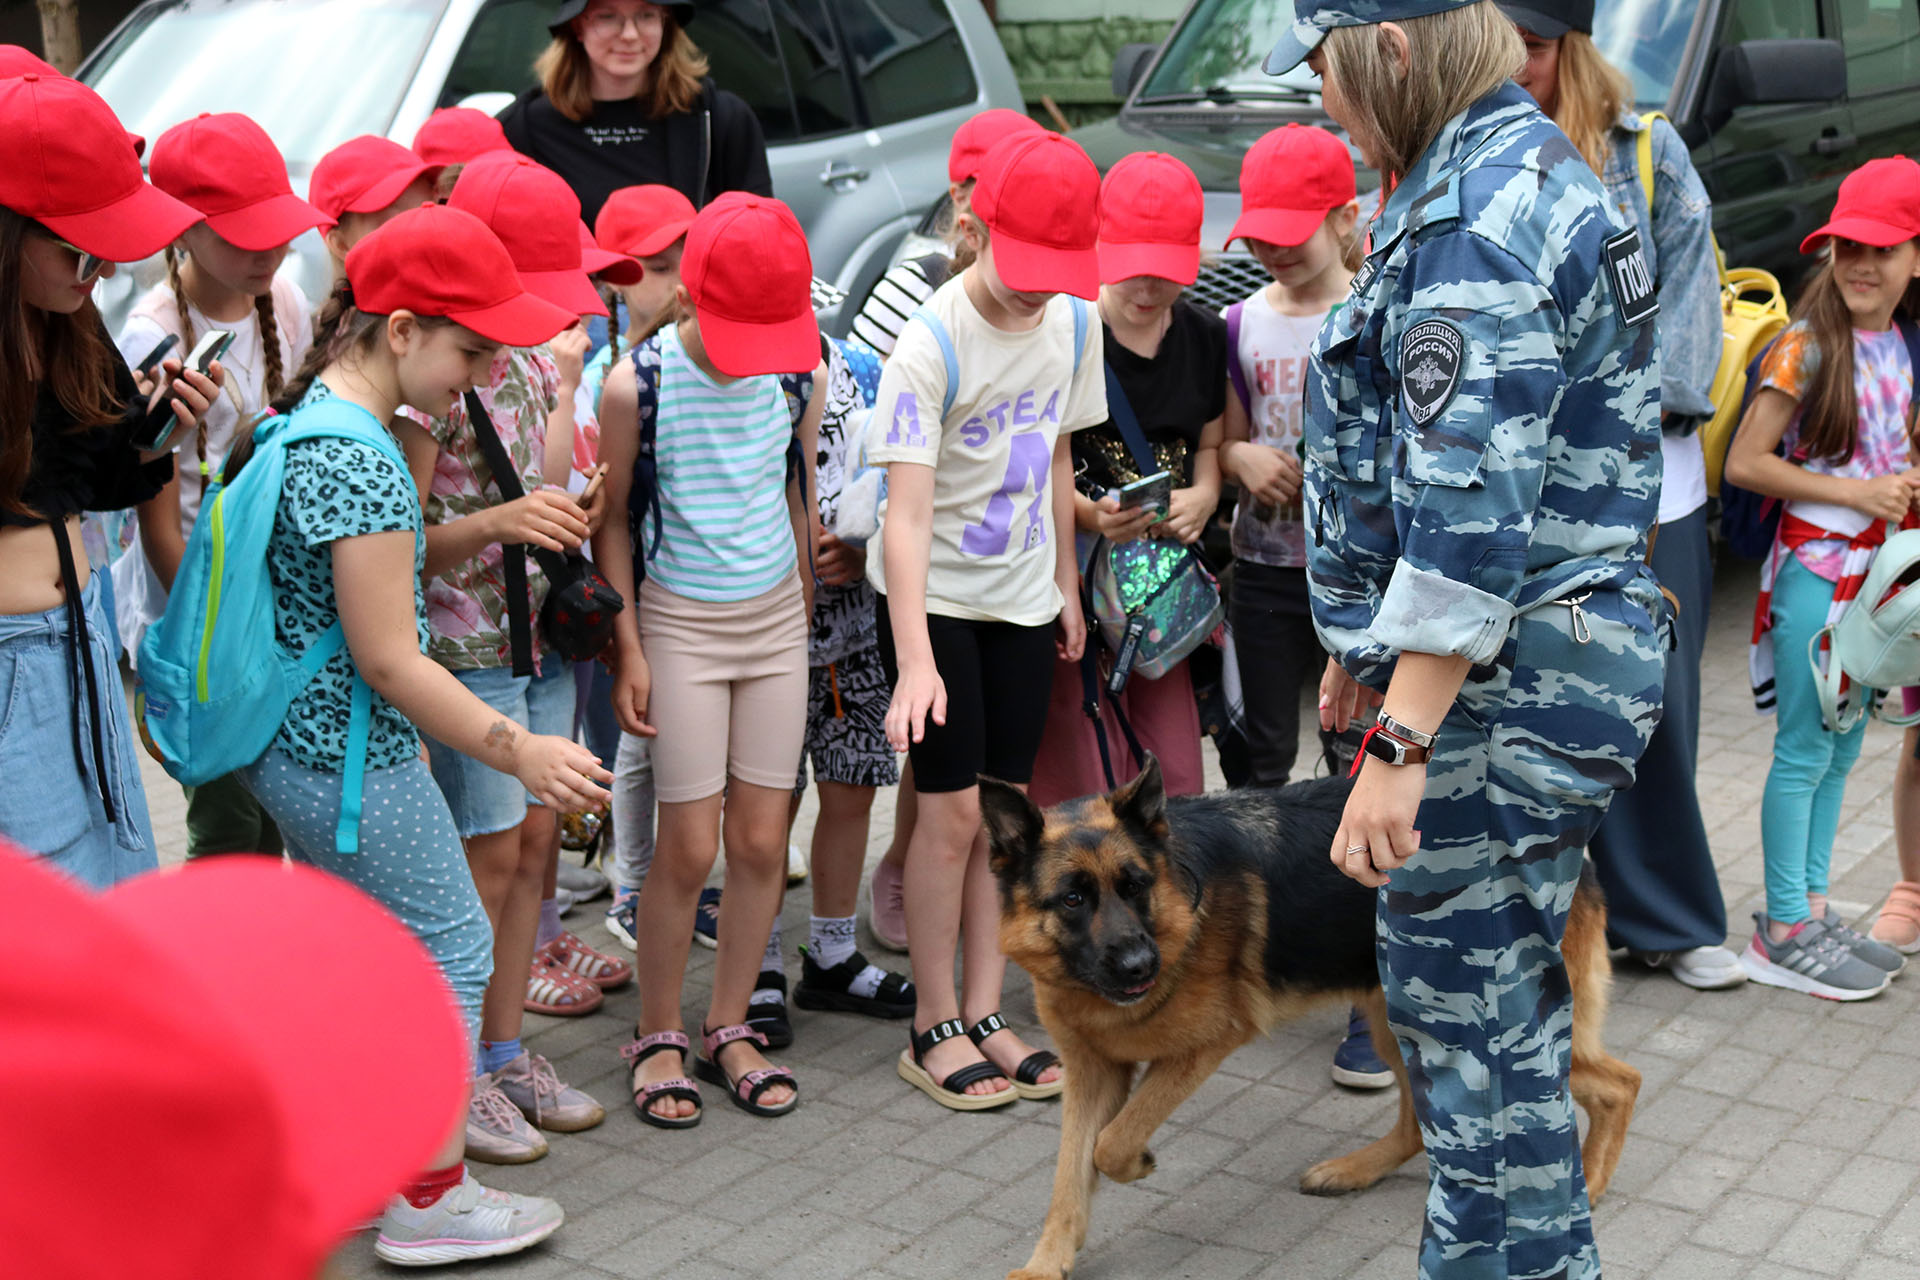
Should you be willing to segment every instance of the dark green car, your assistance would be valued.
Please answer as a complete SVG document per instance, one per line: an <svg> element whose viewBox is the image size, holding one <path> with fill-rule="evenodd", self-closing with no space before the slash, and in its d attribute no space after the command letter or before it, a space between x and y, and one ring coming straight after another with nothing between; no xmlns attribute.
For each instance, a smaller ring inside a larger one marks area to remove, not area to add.
<svg viewBox="0 0 1920 1280"><path fill-rule="evenodd" d="M1640 109L1665 111L1686 141L1713 202L1715 227L1729 264L1768 268L1793 292L1810 263L1797 252L1801 238L1825 220L1841 178L1871 157L1920 152L1920 0L1600 0L1594 40L1605 56L1631 75ZM1073 133L1103 170L1131 151L1154 150L1175 154L1194 168L1207 192L1206 248L1218 251L1237 212L1240 157L1258 136L1292 120L1331 126L1320 109L1315 78L1303 67L1279 78L1262 74L1259 65L1293 15L1293 0L1194 0L1163 44L1123 47L1115 61L1115 89L1127 98L1118 117ZM1210 260L1194 290L1196 298L1219 306L1244 297L1268 280L1253 259L1236 251ZM1378 184L1376 176L1360 166L1362 192Z"/></svg>

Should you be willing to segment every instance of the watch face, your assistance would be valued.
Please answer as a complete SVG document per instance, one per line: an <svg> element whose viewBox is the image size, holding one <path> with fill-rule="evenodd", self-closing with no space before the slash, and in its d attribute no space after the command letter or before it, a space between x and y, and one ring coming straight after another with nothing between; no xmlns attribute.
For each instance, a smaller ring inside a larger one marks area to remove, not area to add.
<svg viewBox="0 0 1920 1280"><path fill-rule="evenodd" d="M1395 765L1405 763L1405 748L1395 740L1377 732L1370 735L1366 743L1367 753Z"/></svg>

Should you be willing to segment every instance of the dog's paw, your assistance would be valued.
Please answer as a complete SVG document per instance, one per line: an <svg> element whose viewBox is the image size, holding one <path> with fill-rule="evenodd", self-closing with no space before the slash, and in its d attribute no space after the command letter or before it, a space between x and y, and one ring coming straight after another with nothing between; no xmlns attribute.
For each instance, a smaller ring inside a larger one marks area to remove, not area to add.
<svg viewBox="0 0 1920 1280"><path fill-rule="evenodd" d="M1096 1144L1094 1162L1097 1170L1116 1183L1128 1183L1144 1177L1153 1172L1156 1167L1156 1161L1151 1151L1143 1148L1132 1152L1121 1152L1110 1147L1103 1141Z"/></svg>
<svg viewBox="0 0 1920 1280"><path fill-rule="evenodd" d="M1377 1180L1377 1176L1368 1176L1355 1168L1351 1157L1341 1157L1324 1161L1311 1167L1301 1178L1300 1189L1304 1194L1323 1196L1337 1196L1365 1188Z"/></svg>

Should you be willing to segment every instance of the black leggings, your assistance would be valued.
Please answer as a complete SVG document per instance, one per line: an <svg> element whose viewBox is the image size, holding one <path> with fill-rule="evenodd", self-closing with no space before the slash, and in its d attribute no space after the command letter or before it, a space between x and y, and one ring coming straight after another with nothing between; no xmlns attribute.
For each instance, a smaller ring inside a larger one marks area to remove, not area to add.
<svg viewBox="0 0 1920 1280"><path fill-rule="evenodd" d="M1280 786L1287 783L1296 762L1299 742L1301 689L1304 684L1317 684L1326 667L1326 656L1314 631L1305 569L1273 567L1242 560L1236 563L1228 607L1240 677L1253 786Z"/></svg>
<svg viewBox="0 0 1920 1280"><path fill-rule="evenodd" d="M951 793L975 786L981 773L1011 783L1029 783L1045 726L1053 676L1055 627L1051 622L1037 626L929 615L926 621L935 662L947 694L947 723L939 726L928 715L923 740L908 747L917 793ZM878 636L883 666L889 683L898 685L899 671L886 598L881 595L877 605Z"/></svg>

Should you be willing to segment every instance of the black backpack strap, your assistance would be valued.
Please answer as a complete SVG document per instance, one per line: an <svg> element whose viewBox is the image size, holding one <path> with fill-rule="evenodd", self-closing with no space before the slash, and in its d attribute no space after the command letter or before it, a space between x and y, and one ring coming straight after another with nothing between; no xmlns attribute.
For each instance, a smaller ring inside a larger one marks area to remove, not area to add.
<svg viewBox="0 0 1920 1280"><path fill-rule="evenodd" d="M502 565L507 601L509 643L513 674L519 678L534 675L529 592L526 573L526 547L522 544L502 544ZM470 389L465 396L465 405L482 455L492 473L493 482L505 502L515 501L526 495L510 458L477 392Z"/></svg>
<svg viewBox="0 0 1920 1280"><path fill-rule="evenodd" d="M800 433L800 426L812 397L823 390L822 380L816 379L812 372L800 374L778 374L783 393L788 399L791 432L786 448L786 474L790 482L798 480L802 500L801 508L811 522L813 515L810 476L814 462L806 456ZM811 536L808 540L808 567L810 576L815 575ZM823 334L823 352L826 346Z"/></svg>
<svg viewBox="0 0 1920 1280"><path fill-rule="evenodd" d="M1160 469L1149 444L1116 373L1111 364L1103 360L1109 414L1125 443L1138 471L1138 478L1142 479L1153 474Z"/></svg>
<svg viewBox="0 0 1920 1280"><path fill-rule="evenodd" d="M637 402L638 440L633 481L629 496L629 528L638 554L634 561L635 587L645 580L647 563L656 555L663 536L663 516L659 494L656 451L660 368L656 366L649 368L640 358L643 344L637 344L628 357L635 373ZM648 544L645 526L652 524L652 542Z"/></svg>

